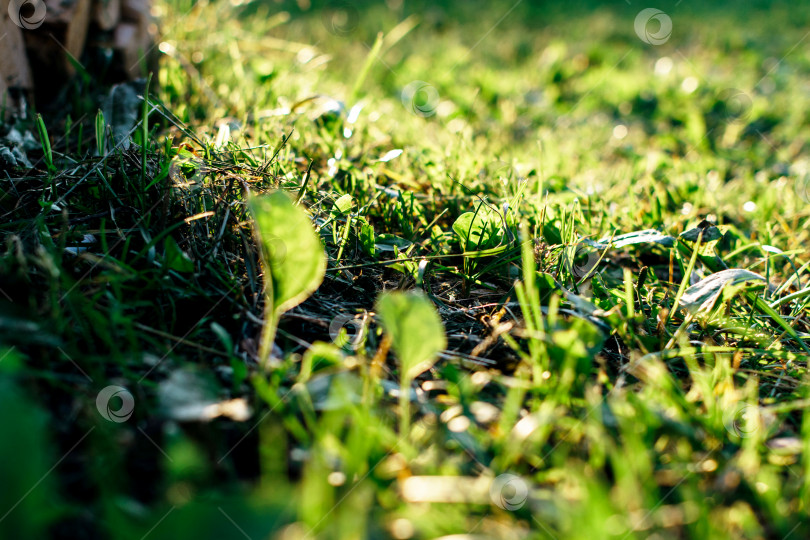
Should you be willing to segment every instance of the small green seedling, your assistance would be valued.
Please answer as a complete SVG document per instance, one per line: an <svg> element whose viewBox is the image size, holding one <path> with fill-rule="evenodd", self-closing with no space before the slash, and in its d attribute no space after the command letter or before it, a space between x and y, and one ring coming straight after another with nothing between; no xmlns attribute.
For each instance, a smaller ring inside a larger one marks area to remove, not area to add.
<svg viewBox="0 0 810 540"><path fill-rule="evenodd" d="M313 228L306 212L295 204L284 192L275 191L268 194L251 198L248 205L254 220L255 231L259 241L265 282L265 315L259 351L259 362L266 367L270 355L279 317L285 312L301 303L319 287L325 274L326 258L320 239Z"/></svg>
<svg viewBox="0 0 810 540"><path fill-rule="evenodd" d="M440 352L446 348L446 339L440 317L430 300L420 293L393 292L384 294L378 299L377 310L380 315L384 327L391 339L393 348L399 359L401 368L399 401L401 418L400 433L403 436L407 434L409 426L409 407L410 385L414 378L431 367Z"/></svg>

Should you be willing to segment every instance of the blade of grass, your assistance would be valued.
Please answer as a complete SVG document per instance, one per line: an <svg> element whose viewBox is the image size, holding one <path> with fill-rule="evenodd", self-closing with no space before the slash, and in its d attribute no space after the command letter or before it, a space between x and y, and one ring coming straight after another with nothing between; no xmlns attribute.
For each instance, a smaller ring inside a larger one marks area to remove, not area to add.
<svg viewBox="0 0 810 540"><path fill-rule="evenodd" d="M359 73L349 97L348 102L352 104L356 102L359 96L362 87L369 72L383 45L383 33L379 32L377 36L374 44L369 51L364 64Z"/></svg>

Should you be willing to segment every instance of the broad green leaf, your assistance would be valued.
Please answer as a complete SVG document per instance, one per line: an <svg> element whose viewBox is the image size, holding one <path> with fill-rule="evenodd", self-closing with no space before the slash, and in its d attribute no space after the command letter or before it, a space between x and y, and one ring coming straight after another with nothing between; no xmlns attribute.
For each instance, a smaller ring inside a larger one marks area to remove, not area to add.
<svg viewBox="0 0 810 540"><path fill-rule="evenodd" d="M373 257L376 253L375 240L375 234L373 226L370 224L363 218L359 218L360 224L358 235L358 238L363 249L368 255Z"/></svg>
<svg viewBox="0 0 810 540"><path fill-rule="evenodd" d="M272 304L276 313L282 313L299 304L314 292L322 282L326 267L326 259L320 239L312 227L309 217L303 209L294 205L293 201L283 192L276 191L265 195L251 198L249 202L249 209L255 220L255 229L260 241L268 298Z"/></svg>
<svg viewBox="0 0 810 540"><path fill-rule="evenodd" d="M376 236L375 243L375 251L386 251L405 250L411 246L412 242L392 234L383 233Z"/></svg>
<svg viewBox="0 0 810 540"><path fill-rule="evenodd" d="M730 287L729 294L736 294L739 290L738 286L751 281L766 281L763 276L744 269L728 269L713 274L700 281L686 290L681 298L681 305L693 312L710 310L726 288Z"/></svg>
<svg viewBox="0 0 810 540"><path fill-rule="evenodd" d="M315 341L312 345L304 354L301 364L301 368L298 377L298 381L306 383L311 378L312 374L321 369L334 367L340 365L344 359L341 349L333 344Z"/></svg>
<svg viewBox="0 0 810 540"><path fill-rule="evenodd" d="M234 351L234 346L233 341L229 332L221 325L213 321L210 325L212 332L216 335L223 347L224 351L230 354Z"/></svg>
<svg viewBox="0 0 810 540"><path fill-rule="evenodd" d="M453 224L453 230L459 236L462 248L466 252L491 249L497 246L503 241L503 225L500 215L487 208L479 208L478 212L467 212L461 215Z"/></svg>
<svg viewBox="0 0 810 540"><path fill-rule="evenodd" d="M193 272L195 267L193 262L185 252L181 250L177 243L173 238L169 236L164 241L165 264L167 268L180 272Z"/></svg>
<svg viewBox="0 0 810 540"><path fill-rule="evenodd" d="M353 204L353 199L351 195L345 194L336 200L334 204L335 208L338 214L344 215L351 211Z"/></svg>
<svg viewBox="0 0 810 540"><path fill-rule="evenodd" d="M392 292L383 294L377 302L377 310L382 320L382 324L392 339L392 344L402 366L403 378L410 380L431 367L437 356L447 346L443 327L437 311L430 300L419 293Z"/></svg>
<svg viewBox="0 0 810 540"><path fill-rule="evenodd" d="M549 221L543 224L543 228L542 235L546 242L553 245L558 245L563 243L562 236L558 226L553 223Z"/></svg>
<svg viewBox="0 0 810 540"><path fill-rule="evenodd" d="M723 235L723 231L719 228L707 220L703 220L698 225L683 232L678 236L683 240L694 242L700 237L703 244L719 240Z"/></svg>
<svg viewBox="0 0 810 540"><path fill-rule="evenodd" d="M675 239L671 236L663 234L656 230L652 229L647 229L628 233L612 237L608 236L603 238L596 242L590 241L585 242L594 247L603 249L612 246L612 248L617 249L632 245L656 243L668 247L673 246Z"/></svg>
<svg viewBox="0 0 810 540"><path fill-rule="evenodd" d="M3 413L0 417L0 431L3 435L3 441L0 445L0 459L2 463L0 500L0 538L45 538L50 526L64 509L58 496L57 481L50 473L52 464L58 456L54 456L55 443L51 440L52 428L48 421L48 414L23 391L15 373L22 364L22 358L15 351L0 347L0 400Z"/></svg>

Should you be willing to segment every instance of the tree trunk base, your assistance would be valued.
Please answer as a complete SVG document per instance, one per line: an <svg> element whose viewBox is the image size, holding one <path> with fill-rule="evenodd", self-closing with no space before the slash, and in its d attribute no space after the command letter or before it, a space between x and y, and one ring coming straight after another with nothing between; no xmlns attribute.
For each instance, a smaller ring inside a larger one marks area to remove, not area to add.
<svg viewBox="0 0 810 540"><path fill-rule="evenodd" d="M155 70L157 62L157 53L154 42L157 28L151 15L149 0L0 0L0 33L3 53L0 57L0 115L25 114L25 101L34 100L39 107L46 106L78 71L86 71L81 61L87 49L96 49L99 55L113 59L104 77L105 82L113 83L140 78Z"/></svg>

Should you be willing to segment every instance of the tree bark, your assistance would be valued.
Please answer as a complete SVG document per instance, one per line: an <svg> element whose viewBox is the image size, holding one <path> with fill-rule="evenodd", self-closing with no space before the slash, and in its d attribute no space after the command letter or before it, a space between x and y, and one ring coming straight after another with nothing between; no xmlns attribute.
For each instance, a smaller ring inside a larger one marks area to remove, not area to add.
<svg viewBox="0 0 810 540"><path fill-rule="evenodd" d="M0 107L6 104L7 111L14 111L17 105L13 97L20 95L15 89L22 89L29 96L34 95L40 107L52 101L78 69L86 69L82 63L82 55L86 47L111 48L114 53L114 62L110 70L105 69L105 84L137 78L156 68L156 57L153 48L154 25L150 13L150 0L0 0Z"/></svg>
<svg viewBox="0 0 810 540"><path fill-rule="evenodd" d="M17 23L25 23L25 19L12 20L14 10L9 14L9 6L10 0L0 0L0 48L1 52L0 57L0 107L7 113L16 109L15 93L9 93L10 88L23 93L31 91L33 84L32 75L25 49L22 30Z"/></svg>

